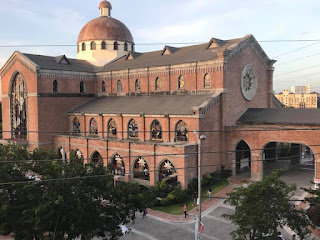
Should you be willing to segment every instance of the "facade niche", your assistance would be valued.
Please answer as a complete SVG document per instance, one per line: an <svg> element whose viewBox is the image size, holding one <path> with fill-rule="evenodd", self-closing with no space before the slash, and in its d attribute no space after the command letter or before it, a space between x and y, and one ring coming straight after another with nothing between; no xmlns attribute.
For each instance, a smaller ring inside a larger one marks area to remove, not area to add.
<svg viewBox="0 0 320 240"><path fill-rule="evenodd" d="M175 133L176 131L176 141L188 141L188 128L185 122L181 120L177 123Z"/></svg>
<svg viewBox="0 0 320 240"><path fill-rule="evenodd" d="M140 82L139 79L136 79L135 82L135 92L140 92L141 90Z"/></svg>
<svg viewBox="0 0 320 240"><path fill-rule="evenodd" d="M53 82L53 89L52 89L54 93L58 92L58 82L59 81L55 80Z"/></svg>
<svg viewBox="0 0 320 240"><path fill-rule="evenodd" d="M160 122L158 120L154 120L151 125L151 140L162 140L162 128Z"/></svg>
<svg viewBox="0 0 320 240"><path fill-rule="evenodd" d="M138 125L134 119L131 119L128 124L128 137L131 138L138 138Z"/></svg>
<svg viewBox="0 0 320 240"><path fill-rule="evenodd" d="M81 133L80 126L80 122L78 118L77 117L73 119L73 133L80 134Z"/></svg>
<svg viewBox="0 0 320 240"><path fill-rule="evenodd" d="M207 72L204 76L204 88L211 88L212 84L211 75L208 73Z"/></svg>
<svg viewBox="0 0 320 240"><path fill-rule="evenodd" d="M85 85L83 81L81 81L80 84L80 93L84 93L85 91Z"/></svg>
<svg viewBox="0 0 320 240"><path fill-rule="evenodd" d="M104 80L101 84L101 92L104 92L102 93L106 92L106 84Z"/></svg>
<svg viewBox="0 0 320 240"><path fill-rule="evenodd" d="M185 87L185 79L183 75L180 75L178 79L178 89L184 89Z"/></svg>
<svg viewBox="0 0 320 240"><path fill-rule="evenodd" d="M98 125L97 121L93 118L90 120L89 127L89 134L93 136L97 136L98 134Z"/></svg>
<svg viewBox="0 0 320 240"><path fill-rule="evenodd" d="M117 135L117 127L116 122L113 118L109 120L107 128L108 130L108 136L111 137L116 137Z"/></svg>
<svg viewBox="0 0 320 240"><path fill-rule="evenodd" d="M157 91L161 90L161 81L159 77L158 76L155 80L155 91Z"/></svg>
<svg viewBox="0 0 320 240"><path fill-rule="evenodd" d="M117 85L117 92L120 93L122 92L122 85L121 80L118 80Z"/></svg>

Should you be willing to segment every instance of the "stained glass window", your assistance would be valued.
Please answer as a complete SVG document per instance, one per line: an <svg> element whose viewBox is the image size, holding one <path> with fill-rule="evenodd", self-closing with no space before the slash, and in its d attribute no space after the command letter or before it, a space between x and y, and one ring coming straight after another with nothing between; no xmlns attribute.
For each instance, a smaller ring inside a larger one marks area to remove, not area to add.
<svg viewBox="0 0 320 240"><path fill-rule="evenodd" d="M158 76L155 80L155 89L156 91L161 89L161 82Z"/></svg>
<svg viewBox="0 0 320 240"><path fill-rule="evenodd" d="M128 51L128 44L126 42L124 45L124 51Z"/></svg>
<svg viewBox="0 0 320 240"><path fill-rule="evenodd" d="M27 113L26 109L27 99L27 94L26 89L25 82L21 74L17 73L14 78L12 83L11 102L11 120L12 134L12 138L21 138L25 139L27 136Z"/></svg>
<svg viewBox="0 0 320 240"><path fill-rule="evenodd" d="M159 180L162 181L163 179L168 180L177 180L177 173L175 168L171 162L172 161L170 161L166 159L160 164L159 169Z"/></svg>
<svg viewBox="0 0 320 240"><path fill-rule="evenodd" d="M96 44L93 40L93 42L91 42L90 47L91 45L91 50L96 50Z"/></svg>
<svg viewBox="0 0 320 240"><path fill-rule="evenodd" d="M113 168L113 173L117 175L124 175L125 173L125 167L124 162L122 158L119 154L115 153L117 154L115 154L111 157L111 161Z"/></svg>
<svg viewBox="0 0 320 240"><path fill-rule="evenodd" d="M90 135L98 135L98 126L97 122L93 117L90 121L89 127Z"/></svg>
<svg viewBox="0 0 320 240"><path fill-rule="evenodd" d="M188 130L187 126L185 122L181 120L181 122L180 120L176 126L176 141L188 141Z"/></svg>
<svg viewBox="0 0 320 240"><path fill-rule="evenodd" d="M143 157L139 157L135 160L134 165L134 178L138 178L140 179L149 181L150 180L150 176L149 169L148 165L146 161Z"/></svg>
<svg viewBox="0 0 320 240"><path fill-rule="evenodd" d="M161 140L162 138L162 130L160 122L158 120L154 120L151 125L151 139L154 140Z"/></svg>
<svg viewBox="0 0 320 240"><path fill-rule="evenodd" d="M73 133L80 133L80 122L78 118L74 118L73 121Z"/></svg>
<svg viewBox="0 0 320 240"><path fill-rule="evenodd" d="M59 81L55 80L53 82L53 92L58 92L58 82Z"/></svg>
<svg viewBox="0 0 320 240"><path fill-rule="evenodd" d="M117 92L120 92L118 93L122 92L122 85L121 80L118 80L117 85Z"/></svg>
<svg viewBox="0 0 320 240"><path fill-rule="evenodd" d="M204 87L206 88L210 88L211 86L211 75L207 73L204 75Z"/></svg>
<svg viewBox="0 0 320 240"><path fill-rule="evenodd" d="M185 80L184 76L180 75L178 79L178 89L184 89L185 85Z"/></svg>
<svg viewBox="0 0 320 240"><path fill-rule="evenodd" d="M139 79L136 79L135 82L135 91L138 92L140 91L140 83Z"/></svg>
<svg viewBox="0 0 320 240"><path fill-rule="evenodd" d="M113 118L109 120L107 128L108 130L108 136L111 137L116 137L117 135L117 127L116 122Z"/></svg>
<svg viewBox="0 0 320 240"><path fill-rule="evenodd" d="M106 92L106 83L103 81L101 84L101 90L102 92Z"/></svg>
<svg viewBox="0 0 320 240"><path fill-rule="evenodd" d="M128 137L131 138L138 138L138 125L134 119L133 119L129 121L128 128Z"/></svg>
<svg viewBox="0 0 320 240"><path fill-rule="evenodd" d="M82 43L82 51L86 51L86 44L84 43Z"/></svg>
<svg viewBox="0 0 320 240"><path fill-rule="evenodd" d="M80 93L84 93L85 91L85 86L83 81L81 81L80 84Z"/></svg>
<svg viewBox="0 0 320 240"><path fill-rule="evenodd" d="M102 50L106 49L106 45L105 41L102 41L101 45L101 49L104 49Z"/></svg>
<svg viewBox="0 0 320 240"><path fill-rule="evenodd" d="M119 49L119 45L118 42L114 42L114 50L118 50Z"/></svg>

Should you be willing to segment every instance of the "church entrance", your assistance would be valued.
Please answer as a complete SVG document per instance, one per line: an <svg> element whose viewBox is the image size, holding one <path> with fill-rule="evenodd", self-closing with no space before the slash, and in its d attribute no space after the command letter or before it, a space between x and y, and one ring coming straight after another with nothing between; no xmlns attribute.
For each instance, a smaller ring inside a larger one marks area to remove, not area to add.
<svg viewBox="0 0 320 240"><path fill-rule="evenodd" d="M243 140L241 140L236 146L235 158L236 166L236 174L239 175L246 177L251 177L251 150L247 143Z"/></svg>

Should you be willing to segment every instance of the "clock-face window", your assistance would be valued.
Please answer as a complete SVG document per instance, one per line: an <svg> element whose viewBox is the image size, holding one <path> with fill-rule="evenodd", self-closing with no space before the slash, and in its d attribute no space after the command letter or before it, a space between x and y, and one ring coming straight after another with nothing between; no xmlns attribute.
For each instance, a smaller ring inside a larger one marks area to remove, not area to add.
<svg viewBox="0 0 320 240"><path fill-rule="evenodd" d="M258 81L255 70L254 69L251 65L246 65L243 70L241 76L241 87L242 93L245 99L249 101L253 99L255 97L257 90Z"/></svg>

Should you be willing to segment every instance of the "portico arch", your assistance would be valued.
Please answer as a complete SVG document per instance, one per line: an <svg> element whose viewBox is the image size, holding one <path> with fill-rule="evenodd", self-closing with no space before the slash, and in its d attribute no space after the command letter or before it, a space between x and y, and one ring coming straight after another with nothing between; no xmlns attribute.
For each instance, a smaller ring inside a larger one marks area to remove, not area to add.
<svg viewBox="0 0 320 240"><path fill-rule="evenodd" d="M90 158L90 162L96 164L100 163L101 161L102 163L102 159L103 159L101 155L98 151L94 151L91 155Z"/></svg>
<svg viewBox="0 0 320 240"><path fill-rule="evenodd" d="M234 166L236 174L247 175L251 176L250 175L251 171L250 172L251 166L251 150L247 142L242 139L235 145L235 162Z"/></svg>
<svg viewBox="0 0 320 240"><path fill-rule="evenodd" d="M143 157L139 156L133 162L133 177L136 178L143 180L150 181L150 176L149 167L147 162Z"/></svg>
<svg viewBox="0 0 320 240"><path fill-rule="evenodd" d="M159 165L158 169L159 175L159 180L160 182L163 180L173 182L177 182L177 173L176 169L170 160L166 159L164 159Z"/></svg>
<svg viewBox="0 0 320 240"><path fill-rule="evenodd" d="M124 175L125 173L125 167L123 159L118 153L114 153L111 158L111 160L110 158L113 170L113 173L116 175Z"/></svg>

